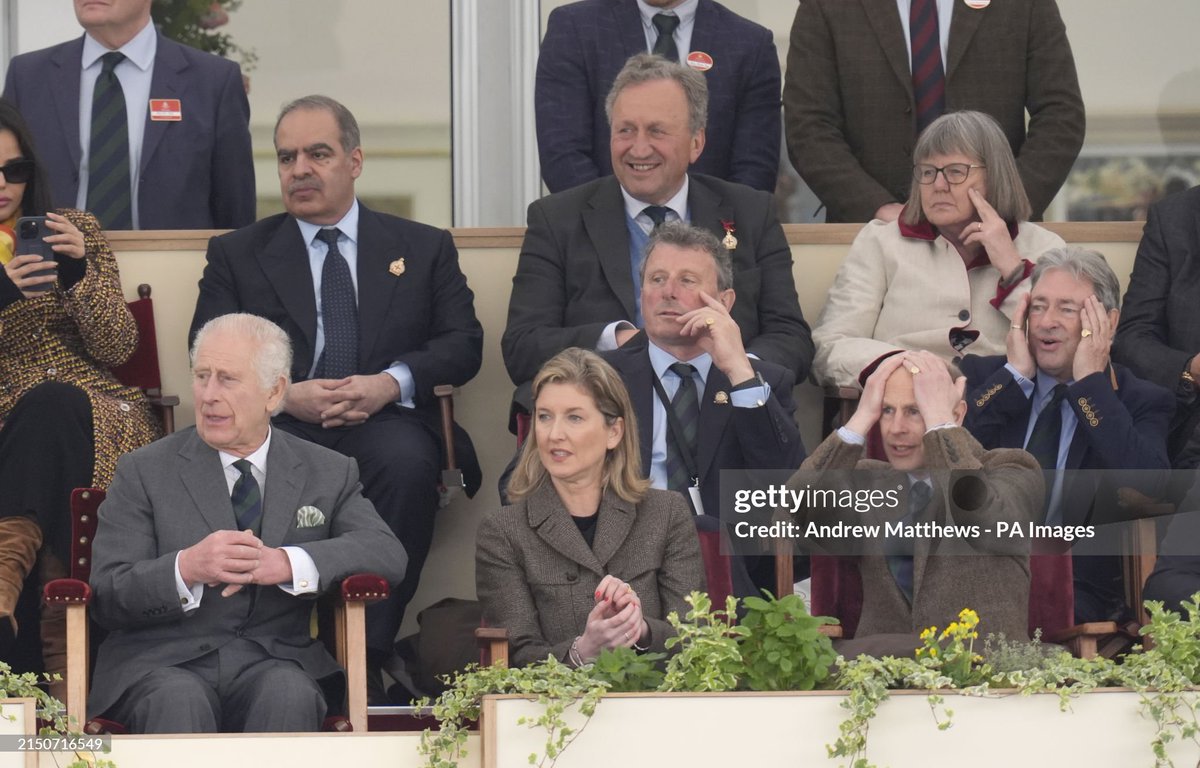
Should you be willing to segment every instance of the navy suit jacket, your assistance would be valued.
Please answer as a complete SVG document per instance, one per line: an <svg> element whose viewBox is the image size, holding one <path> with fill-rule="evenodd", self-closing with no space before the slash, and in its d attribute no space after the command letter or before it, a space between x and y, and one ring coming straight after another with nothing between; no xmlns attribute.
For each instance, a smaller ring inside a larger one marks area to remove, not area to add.
<svg viewBox="0 0 1200 768"><path fill-rule="evenodd" d="M1161 474L1134 474L1138 487L1153 496L1166 485L1168 465L1166 445L1168 428L1175 407L1171 392L1151 382L1140 379L1122 365L1112 365L1118 386L1113 387L1107 372L1093 374L1069 385L1067 399L1078 420L1064 470L1161 470ZM967 380L967 413L964 425L985 448L1023 448L1032 405L1005 366L1006 357L966 355L959 366ZM1086 483L1074 488L1064 487L1064 518L1067 523L1083 522L1091 508L1092 484Z"/></svg>
<svg viewBox="0 0 1200 768"><path fill-rule="evenodd" d="M249 129L249 106L239 67L233 62L174 42L159 34L150 90L151 99L179 99L183 118L179 121L152 121L147 107L139 173L138 215L140 229L218 229L243 227L255 221L255 181ZM17 106L32 132L40 161L45 165L55 206L76 208L82 151L79 138L81 61L84 36L75 40L14 57L8 68L3 96Z"/></svg>
<svg viewBox="0 0 1200 768"><path fill-rule="evenodd" d="M473 308L473 295L458 264L457 252L449 232L368 209L360 203L357 269L360 332L358 374L376 374L401 361L409 366L415 383L415 409L400 409L419 418L440 435L440 415L433 389L438 384L462 385L475 376L481 366L483 331ZM316 334L316 298L305 244L295 219L286 213L211 239L188 343L205 322L224 313L249 312L272 320L287 332L293 344L293 381L304 381L313 365ZM457 427L455 447L469 494L478 488L481 470L467 434ZM397 276L388 269L397 259L403 259L404 271Z"/></svg>
<svg viewBox="0 0 1200 768"><path fill-rule="evenodd" d="M742 408L716 403L716 392L729 392L732 383L715 364L711 367L700 403L700 420L698 430L698 467L701 479L701 499L707 516L718 517L720 512L719 482L721 469L797 469L807 456L794 418L795 406L792 395L795 381L791 372L776 364L751 358L751 365L771 387L771 396L762 407ZM644 333L620 348L601 354L621 375L627 387L638 423L643 472L649 474L653 444L654 374Z"/></svg>
<svg viewBox="0 0 1200 768"><path fill-rule="evenodd" d="M609 125L604 106L612 82L629 57L648 50L636 0L584 0L556 8L549 17L537 64L535 98L537 137L543 179L551 192L557 192L612 173ZM689 50L710 54L714 65L705 73L709 97L705 149L690 169L772 193L775 189L781 139L781 74L771 31L734 13L712 0L699 0Z"/></svg>

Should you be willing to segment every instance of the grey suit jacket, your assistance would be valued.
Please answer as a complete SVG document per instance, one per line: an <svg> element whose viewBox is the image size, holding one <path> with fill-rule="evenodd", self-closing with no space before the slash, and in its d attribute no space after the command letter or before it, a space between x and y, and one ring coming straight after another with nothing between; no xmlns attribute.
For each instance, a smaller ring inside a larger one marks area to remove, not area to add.
<svg viewBox="0 0 1200 768"><path fill-rule="evenodd" d="M617 178L610 176L534 201L529 207L527 228L513 284L506 327L501 342L505 365L514 384L530 381L544 362L567 347L595 348L603 329L614 321L636 319L636 305L624 201ZM688 202L691 224L712 231L721 240L725 235L724 221L736 229L737 247L731 251L736 302L731 313L740 328L747 351L791 370L799 382L807 376L814 352L810 330L801 313L793 277L791 252L767 193L693 172L690 176Z"/></svg>
<svg viewBox="0 0 1200 768"><path fill-rule="evenodd" d="M881 540L859 541L858 565L863 585L863 605L856 635L915 634L929 626L945 627L965 607L979 613L983 632L1004 632L1008 638L1027 638L1029 587L1028 539L1005 539L985 533L978 539L917 539L913 551L913 600L911 606L890 572ZM921 519L993 529L996 520L1024 524L1042 511L1043 485L1041 469L1031 455L1018 449L984 450L968 431L960 427L927 432L923 440L926 463L934 484L934 498ZM863 447L846 443L834 432L803 463L801 470L816 470L832 482L829 471L855 469L863 472L855 480L883 489L907 485L907 477L884 462L862 458ZM973 472L983 483L967 492L951 483L955 470ZM875 509L865 514L873 522L899 519L907 507L897 510Z"/></svg>
<svg viewBox="0 0 1200 768"><path fill-rule="evenodd" d="M912 152L916 139L913 92L908 52L895 0L801 0L792 28L783 98L787 144L793 165L827 207L827 221L866 222L882 204L907 200L911 181ZM996 118L1009 141L1037 220L1066 178L1082 144L1085 130L1084 108L1070 46L1055 0L1002 0L977 11L960 2L954 3L946 63L945 111L978 110Z"/></svg>
<svg viewBox="0 0 1200 768"><path fill-rule="evenodd" d="M604 575L611 574L629 583L638 595L651 635L651 648L659 652L674 631L664 619L671 610L686 614L684 598L692 591L705 589L704 568L688 502L678 493L650 489L640 504L632 505L607 492L602 498L593 546L590 550L550 482L527 498L484 517L477 534L476 571L477 590L487 623L508 629L512 664L525 665L552 655L565 662L573 639L584 631L588 615L595 604L594 593Z"/></svg>
<svg viewBox="0 0 1200 768"><path fill-rule="evenodd" d="M184 615L175 586L174 566L177 553L215 531L237 527L218 454L190 428L127 454L120 461L106 500L100 508L91 581L95 619L110 632L100 649L88 703L89 712L105 713L130 686L152 669L184 663L217 649L239 636L255 641L274 657L295 660L315 681L341 672L322 644L310 638L309 624L312 602L272 586L249 587L225 599L218 589L206 589L199 608ZM345 576L360 572L377 573L394 585L403 579L407 558L402 546L362 494L355 461L279 430L273 430L268 456L261 538L266 546L298 546L311 556L320 574L320 592ZM297 528L297 510L310 505L322 511L325 520L317 526Z"/></svg>

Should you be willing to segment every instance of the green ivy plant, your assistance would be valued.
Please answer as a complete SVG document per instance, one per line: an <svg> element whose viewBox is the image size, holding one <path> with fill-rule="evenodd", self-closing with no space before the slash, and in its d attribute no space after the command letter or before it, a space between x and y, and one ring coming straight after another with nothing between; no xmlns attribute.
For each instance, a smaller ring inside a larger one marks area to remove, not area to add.
<svg viewBox="0 0 1200 768"><path fill-rule="evenodd" d="M419 749L429 768L454 768L466 754L467 724L478 720L483 696L490 694L518 694L534 700L541 706L541 715L535 718L521 718L519 724L543 728L547 734L542 756L530 754L529 764L553 766L558 756L583 731L571 728L564 717L567 708L578 702L579 713L590 719L607 685L592 676L590 665L576 670L549 656L543 661L520 668L510 668L502 665L484 666L473 664L449 678L447 690L432 704L432 714L441 724L437 731L427 729L423 732ZM428 700L422 700L417 706L428 706Z"/></svg>
<svg viewBox="0 0 1200 768"><path fill-rule="evenodd" d="M76 728L72 728L73 722L68 721L63 703L48 694L41 686L38 676L32 673L14 673L8 663L0 660L0 699L11 698L29 698L35 701L36 717L43 724L38 733L42 736L58 736L78 738L85 738ZM97 759L93 752L75 752L76 759L65 766L65 768L115 768L115 763L110 760ZM44 675L46 683L61 679L59 675ZM15 721L15 716L8 716L9 721Z"/></svg>
<svg viewBox="0 0 1200 768"><path fill-rule="evenodd" d="M701 592L693 592L684 599L691 607L683 621L674 610L666 618L677 633L664 642L668 650L678 648L668 661L663 683L659 690L699 692L710 691L727 691L736 689L745 667L737 640L749 631L744 627L735 625L737 598L728 595L725 610L713 610L708 594Z"/></svg>

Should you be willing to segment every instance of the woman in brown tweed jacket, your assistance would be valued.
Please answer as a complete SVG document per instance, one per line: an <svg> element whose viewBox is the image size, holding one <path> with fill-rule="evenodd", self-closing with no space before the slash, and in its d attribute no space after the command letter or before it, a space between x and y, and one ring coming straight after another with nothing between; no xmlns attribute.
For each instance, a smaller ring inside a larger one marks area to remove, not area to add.
<svg viewBox="0 0 1200 768"><path fill-rule="evenodd" d="M478 533L476 561L477 589L487 623L508 629L511 662L521 666L551 656L578 666L592 661L603 649L621 647L660 651L673 630L664 619L670 611L686 613L685 595L704 588L703 564L689 505L679 493L649 489L640 467L637 427L628 394L618 374L595 353L571 347L547 362L534 379L534 425L509 484L508 493L514 503L483 519Z"/></svg>
<svg viewBox="0 0 1200 768"><path fill-rule="evenodd" d="M65 574L70 535L69 494L74 487L108 486L119 456L160 436L161 428L140 391L119 383L108 368L125 361L137 346L137 328L122 295L116 261L93 215L75 210L48 211L49 188L21 117L9 103L0 100L0 261L4 268L0 278L0 582L0 657L20 667L37 668L37 621L37 585L24 583L38 561L44 578ZM46 215L58 264L43 264L36 255L15 255L15 225L20 216ZM65 645L61 614L47 610L41 620L46 670L60 669ZM18 637L18 614L24 621Z"/></svg>

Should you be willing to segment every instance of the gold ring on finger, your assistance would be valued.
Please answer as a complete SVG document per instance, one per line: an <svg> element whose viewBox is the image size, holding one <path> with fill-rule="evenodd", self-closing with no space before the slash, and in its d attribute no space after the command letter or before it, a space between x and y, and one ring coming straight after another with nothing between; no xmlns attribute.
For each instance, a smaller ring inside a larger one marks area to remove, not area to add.
<svg viewBox="0 0 1200 768"><path fill-rule="evenodd" d="M908 369L912 375L916 375L920 373L921 369L915 365L913 365Z"/></svg>
<svg viewBox="0 0 1200 768"><path fill-rule="evenodd" d="M708 317L705 321L706 326L710 327L713 326L715 321L712 317Z"/></svg>
<svg viewBox="0 0 1200 768"><path fill-rule="evenodd" d="M1084 328L1081 332L1081 338L1088 338L1093 334L1091 329Z"/></svg>

